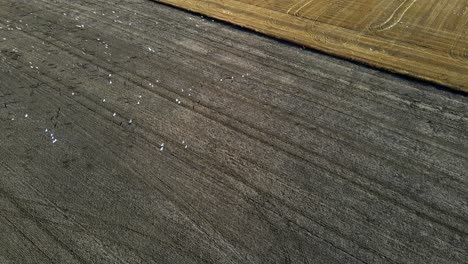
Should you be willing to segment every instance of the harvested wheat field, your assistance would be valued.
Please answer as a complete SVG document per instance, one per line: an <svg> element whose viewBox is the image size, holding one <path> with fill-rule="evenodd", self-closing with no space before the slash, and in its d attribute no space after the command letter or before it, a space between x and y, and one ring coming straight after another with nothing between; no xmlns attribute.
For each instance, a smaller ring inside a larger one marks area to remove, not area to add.
<svg viewBox="0 0 468 264"><path fill-rule="evenodd" d="M423 264L468 263L468 97L442 86L386 72L284 42L212 19L153 1L129 0L0 0L0 264L244 264L297 264L389 264L400 263ZM297 6L292 13L302 13Z"/></svg>
<svg viewBox="0 0 468 264"><path fill-rule="evenodd" d="M159 0L162 2L184 8L252 29L276 37L295 42L308 47L396 72L405 74L446 85L458 90L468 91L468 1L464 0L443 1L433 0L323 0L296 0L292 1L278 0Z"/></svg>

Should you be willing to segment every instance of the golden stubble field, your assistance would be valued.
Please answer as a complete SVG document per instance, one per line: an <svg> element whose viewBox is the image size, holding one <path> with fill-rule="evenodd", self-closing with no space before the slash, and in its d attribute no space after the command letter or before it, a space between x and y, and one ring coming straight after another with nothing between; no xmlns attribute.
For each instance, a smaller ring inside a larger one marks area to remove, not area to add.
<svg viewBox="0 0 468 264"><path fill-rule="evenodd" d="M468 92L468 0L443 1L429 0L422 1L414 0L306 0L285 1L281 0L161 0L161 2L180 7L258 31L276 37L294 42L305 46L381 68L435 82L462 91Z"/></svg>

